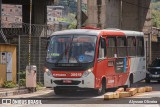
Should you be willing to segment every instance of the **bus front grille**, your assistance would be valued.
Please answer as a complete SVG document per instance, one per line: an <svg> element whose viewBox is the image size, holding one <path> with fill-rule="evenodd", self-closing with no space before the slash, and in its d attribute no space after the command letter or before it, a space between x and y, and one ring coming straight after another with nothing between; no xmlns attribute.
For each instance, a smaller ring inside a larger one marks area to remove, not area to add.
<svg viewBox="0 0 160 107"><path fill-rule="evenodd" d="M81 81L78 81L72 80L71 83L64 83L63 80L57 80L53 81L55 84L60 85L77 85L81 83Z"/></svg>

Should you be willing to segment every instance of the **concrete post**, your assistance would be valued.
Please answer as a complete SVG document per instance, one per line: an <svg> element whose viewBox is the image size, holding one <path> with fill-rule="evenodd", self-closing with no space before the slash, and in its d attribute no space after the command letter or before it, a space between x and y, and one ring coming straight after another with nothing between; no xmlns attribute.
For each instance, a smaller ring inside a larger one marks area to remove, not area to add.
<svg viewBox="0 0 160 107"><path fill-rule="evenodd" d="M81 27L81 20L82 14L81 13L82 9L81 5L82 7L82 0L77 0L77 28L80 29Z"/></svg>
<svg viewBox="0 0 160 107"><path fill-rule="evenodd" d="M44 24L42 25L46 24L47 18L47 4L45 0L33 0L33 15L34 13L33 19L33 23L36 24Z"/></svg>
<svg viewBox="0 0 160 107"><path fill-rule="evenodd" d="M2 0L0 0L0 31L1 29L2 25L1 27L2 21L2 12L1 14L2 6Z"/></svg>

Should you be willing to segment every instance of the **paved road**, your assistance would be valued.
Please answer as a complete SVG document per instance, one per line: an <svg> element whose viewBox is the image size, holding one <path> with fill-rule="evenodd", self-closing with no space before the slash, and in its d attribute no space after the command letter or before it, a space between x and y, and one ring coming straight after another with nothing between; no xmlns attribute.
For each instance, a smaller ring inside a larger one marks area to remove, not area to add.
<svg viewBox="0 0 160 107"><path fill-rule="evenodd" d="M135 96L127 98L122 99L108 100L103 100L103 95L101 96L95 96L93 91L87 91L71 92L63 94L58 96L54 94L54 90L50 89L46 89L33 93L14 96L8 97L11 98L37 98L35 99L42 98L46 100L43 100L43 103L50 104L56 104L56 106L63 107L64 107L63 103L64 105L65 103L65 107L71 106L75 107L79 107L83 105L83 107L96 106L114 107L121 107L122 104L123 106L124 107L137 107L135 104L139 104L138 102L146 100L146 103L140 104L140 106L145 107L160 107L160 83L154 82L148 84L143 81L142 81L133 85L132 87L133 87L152 86L153 87L153 91L140 94L138 94ZM14 107L21 106L27 107L31 105L17 105ZM116 90L117 89L110 89L107 91L112 92ZM46 105L34 105L34 107L36 106L39 107L43 106L44 107ZM152 104L147 104L147 102L152 102L154 103ZM131 104L134 101L137 103L133 104ZM158 104L154 104L157 100ZM47 106L49 106L48 104Z"/></svg>

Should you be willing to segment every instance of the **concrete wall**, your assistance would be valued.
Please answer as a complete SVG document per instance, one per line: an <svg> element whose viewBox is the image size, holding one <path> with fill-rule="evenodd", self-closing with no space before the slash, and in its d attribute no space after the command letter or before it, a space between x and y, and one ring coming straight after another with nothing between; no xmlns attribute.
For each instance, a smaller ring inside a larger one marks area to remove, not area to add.
<svg viewBox="0 0 160 107"><path fill-rule="evenodd" d="M122 29L127 29L131 30L129 29L133 30L142 31L143 28L145 24L146 20L150 15L149 14L150 14L149 9L150 4L150 0L124 0L123 4L122 5L122 13L123 17L122 22L123 20L122 25ZM148 16L148 17L147 16L148 13Z"/></svg>
<svg viewBox="0 0 160 107"><path fill-rule="evenodd" d="M106 5L107 3L106 7L107 5L106 10L106 26L104 27L115 28L121 28L121 14L120 16L121 12L121 0L107 0L107 1Z"/></svg>
<svg viewBox="0 0 160 107"><path fill-rule="evenodd" d="M96 26L97 26L98 22L97 8L97 4L96 0L90 0L86 1L88 2L87 6L88 4L88 14L87 12L88 16L87 25Z"/></svg>
<svg viewBox="0 0 160 107"><path fill-rule="evenodd" d="M88 18L87 25L95 26L99 27L99 25L99 24L101 25L100 27L103 28L117 28L129 30L133 30L142 31L142 30L144 27L148 29L148 28L151 24L151 22L149 19L150 23L146 22L146 19L151 17L150 14L149 8L150 4L150 0L101 0L102 2L99 6L97 1L100 1L98 0L88 0ZM97 7L101 7L99 8ZM145 27L146 26L148 27Z"/></svg>
<svg viewBox="0 0 160 107"><path fill-rule="evenodd" d="M45 0L33 0L33 23L38 24L46 24L47 18L47 6L46 8L47 4Z"/></svg>

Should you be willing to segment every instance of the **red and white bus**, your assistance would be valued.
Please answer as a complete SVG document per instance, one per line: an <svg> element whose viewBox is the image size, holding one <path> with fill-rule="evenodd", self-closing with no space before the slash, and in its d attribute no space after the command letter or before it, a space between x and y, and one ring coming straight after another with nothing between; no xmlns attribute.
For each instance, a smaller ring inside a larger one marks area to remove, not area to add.
<svg viewBox="0 0 160 107"><path fill-rule="evenodd" d="M105 93L105 88L110 88L122 86L126 86L130 87L130 85L134 83L144 79L146 76L146 61L144 35L142 32L132 31L128 31L116 29L106 29L102 30L94 29L76 29L74 30L67 30L55 32L50 38L48 43L47 54L44 72L44 83L46 87L54 87L55 94L59 94L63 91L67 89L73 90L74 89L95 89L98 95Z"/></svg>

